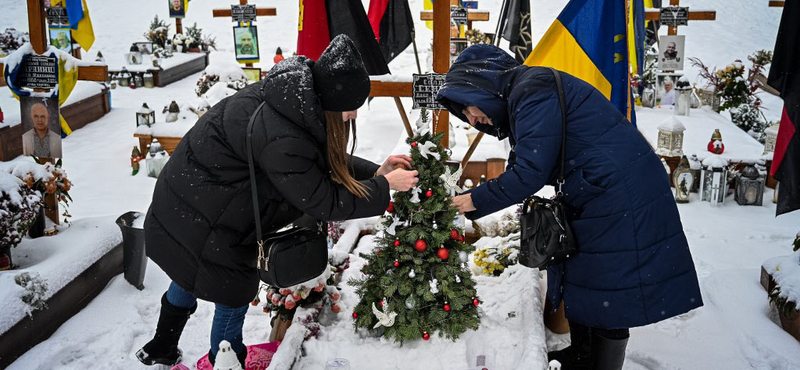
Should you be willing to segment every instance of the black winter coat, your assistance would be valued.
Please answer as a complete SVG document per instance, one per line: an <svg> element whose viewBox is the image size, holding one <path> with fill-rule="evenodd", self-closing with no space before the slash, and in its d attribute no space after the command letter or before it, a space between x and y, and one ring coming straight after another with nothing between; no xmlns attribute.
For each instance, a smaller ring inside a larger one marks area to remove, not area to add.
<svg viewBox="0 0 800 370"><path fill-rule="evenodd" d="M326 159L326 131L323 111L314 90L311 68L314 62L303 57L288 58L274 67L262 82L254 84L223 100L210 109L182 139L157 181L152 202L145 221L147 255L163 269L172 280L197 298L233 307L245 305L256 296L259 281L256 269L257 250L255 237L253 205L246 153L246 129L251 116L262 101L266 101L253 127L253 157L255 162L262 230L266 233L277 230L295 221L304 213L318 220L341 220L379 215L385 211L389 201L389 185L384 176L372 177L379 165L356 157L351 160L352 175L368 189L369 198L358 198L341 185L331 180Z"/></svg>

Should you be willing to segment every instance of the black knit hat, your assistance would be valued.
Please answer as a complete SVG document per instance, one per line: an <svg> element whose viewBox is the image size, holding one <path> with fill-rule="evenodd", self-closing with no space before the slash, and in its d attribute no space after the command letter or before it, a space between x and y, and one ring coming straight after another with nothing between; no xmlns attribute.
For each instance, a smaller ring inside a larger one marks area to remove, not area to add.
<svg viewBox="0 0 800 370"><path fill-rule="evenodd" d="M363 105L369 95L370 89L370 80L360 54L351 39L345 35L341 34L334 38L315 64L312 69L315 91L319 97L324 110L329 111L341 112L355 110Z"/></svg>

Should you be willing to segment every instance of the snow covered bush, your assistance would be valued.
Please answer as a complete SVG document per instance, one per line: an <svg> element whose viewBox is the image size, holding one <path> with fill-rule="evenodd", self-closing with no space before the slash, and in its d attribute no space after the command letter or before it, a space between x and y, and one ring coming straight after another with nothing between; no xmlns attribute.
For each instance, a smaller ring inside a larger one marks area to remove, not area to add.
<svg viewBox="0 0 800 370"><path fill-rule="evenodd" d="M508 267L518 263L520 237L520 233L518 232L505 237L499 238L493 238L486 242L478 242L484 246L476 245L477 249L474 253L474 263L480 270L473 272L488 275L498 276Z"/></svg>
<svg viewBox="0 0 800 370"><path fill-rule="evenodd" d="M207 35L203 35L202 29L198 27L196 22L191 26L186 28L186 34L189 41L188 48L199 48L206 52L210 48L216 49L216 39L213 37Z"/></svg>
<svg viewBox="0 0 800 370"><path fill-rule="evenodd" d="M236 63L215 63L209 65L201 75L196 85L195 92L197 96L201 96L205 94L215 85L221 81L225 82L226 86L231 89L238 91L247 86L247 78L240 66Z"/></svg>
<svg viewBox="0 0 800 370"><path fill-rule="evenodd" d="M169 37L169 31L170 25L166 19L159 19L157 14L151 22L150 26L149 31L144 34L145 38L156 46L162 48L166 48Z"/></svg>
<svg viewBox="0 0 800 370"><path fill-rule="evenodd" d="M731 119L734 124L758 140L763 142L764 131L769 124L764 117L758 106L751 103L747 103L741 105L734 109L731 109Z"/></svg>
<svg viewBox="0 0 800 370"><path fill-rule="evenodd" d="M29 228L35 221L41 206L41 196L39 192L25 185L23 181L11 174L0 172L0 250L15 247L19 244Z"/></svg>
<svg viewBox="0 0 800 370"><path fill-rule="evenodd" d="M0 36L0 55L6 54L6 55L16 50L23 44L29 42L29 34L26 32L20 32L13 28L6 28L4 32Z"/></svg>
<svg viewBox="0 0 800 370"><path fill-rule="evenodd" d="M40 277L38 273L34 273L24 272L14 277L15 283L25 289L25 293L20 297L23 302L29 305L32 308L27 312L28 316L32 316L33 310L39 310L47 308L45 297L48 289L45 281Z"/></svg>
<svg viewBox="0 0 800 370"><path fill-rule="evenodd" d="M37 157L33 159L37 162L20 162L4 163L0 164L0 171L14 176L21 180L28 188L38 192L43 196L47 194L51 194L55 195L57 201L63 205L65 222L72 216L67 211L69 203L72 199L69 194L73 183L67 178L67 174L62 168L62 160L59 159L55 164L47 162L41 165Z"/></svg>

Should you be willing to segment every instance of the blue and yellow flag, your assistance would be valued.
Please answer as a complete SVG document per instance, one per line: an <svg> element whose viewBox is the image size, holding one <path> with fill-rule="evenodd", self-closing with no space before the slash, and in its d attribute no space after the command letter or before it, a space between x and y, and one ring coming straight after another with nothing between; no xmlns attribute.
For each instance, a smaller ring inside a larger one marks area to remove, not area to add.
<svg viewBox="0 0 800 370"><path fill-rule="evenodd" d="M528 66L547 66L563 71L579 78L594 86L614 104L630 121L634 122L632 107L629 74L629 48L627 20L629 15L625 0L571 0L550 27L525 62Z"/></svg>

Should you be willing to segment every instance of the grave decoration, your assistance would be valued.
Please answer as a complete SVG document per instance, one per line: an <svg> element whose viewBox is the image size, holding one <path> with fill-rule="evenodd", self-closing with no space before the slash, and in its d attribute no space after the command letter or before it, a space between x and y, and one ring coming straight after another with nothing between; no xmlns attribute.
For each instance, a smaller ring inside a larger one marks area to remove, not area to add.
<svg viewBox="0 0 800 370"><path fill-rule="evenodd" d="M761 206L763 202L763 196L766 179L755 166L751 164L746 167L741 173L737 174L735 182L736 187L735 196L735 201L740 205L750 205Z"/></svg>

